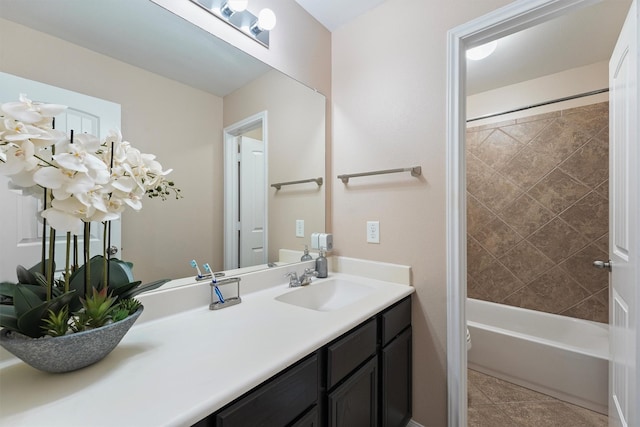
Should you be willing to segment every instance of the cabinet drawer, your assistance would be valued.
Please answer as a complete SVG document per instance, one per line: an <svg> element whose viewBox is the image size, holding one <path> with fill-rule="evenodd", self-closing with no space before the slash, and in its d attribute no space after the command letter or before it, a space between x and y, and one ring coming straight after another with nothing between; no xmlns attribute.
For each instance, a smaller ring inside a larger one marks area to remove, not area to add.
<svg viewBox="0 0 640 427"><path fill-rule="evenodd" d="M381 333L382 345L384 346L407 327L411 324L411 297L407 297L392 307L386 310L381 316Z"/></svg>
<svg viewBox="0 0 640 427"><path fill-rule="evenodd" d="M318 398L318 356L314 354L269 382L250 393L216 415L216 426L221 427L272 426L283 426L290 423L306 410L315 404Z"/></svg>
<svg viewBox="0 0 640 427"><path fill-rule="evenodd" d="M327 347L327 388L330 389L340 381L348 374L354 370L376 352L376 344L377 334L376 319L371 319L361 326L357 328Z"/></svg>

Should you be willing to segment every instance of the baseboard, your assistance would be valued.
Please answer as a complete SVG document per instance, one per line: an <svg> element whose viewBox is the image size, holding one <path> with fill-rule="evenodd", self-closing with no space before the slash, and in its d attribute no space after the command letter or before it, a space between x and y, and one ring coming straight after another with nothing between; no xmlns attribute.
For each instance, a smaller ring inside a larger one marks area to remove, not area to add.
<svg viewBox="0 0 640 427"><path fill-rule="evenodd" d="M407 427L425 427L420 424L414 421L415 420L410 420L407 425Z"/></svg>

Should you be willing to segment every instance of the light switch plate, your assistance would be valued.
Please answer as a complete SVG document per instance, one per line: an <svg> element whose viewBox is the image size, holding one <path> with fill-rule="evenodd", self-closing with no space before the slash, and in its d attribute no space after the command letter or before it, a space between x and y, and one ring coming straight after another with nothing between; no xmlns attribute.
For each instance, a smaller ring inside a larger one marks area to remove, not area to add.
<svg viewBox="0 0 640 427"><path fill-rule="evenodd" d="M367 221L367 243L374 243L379 244L380 242L380 232L379 221Z"/></svg>
<svg viewBox="0 0 640 427"><path fill-rule="evenodd" d="M296 237L304 237L304 220L296 220Z"/></svg>

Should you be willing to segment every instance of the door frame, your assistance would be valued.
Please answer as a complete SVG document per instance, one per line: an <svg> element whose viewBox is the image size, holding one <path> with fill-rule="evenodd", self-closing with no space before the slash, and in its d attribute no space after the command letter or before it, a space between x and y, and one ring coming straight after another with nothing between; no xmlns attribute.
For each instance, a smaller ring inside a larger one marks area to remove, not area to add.
<svg viewBox="0 0 640 427"><path fill-rule="evenodd" d="M506 36L592 4L597 3L601 0L518 0L488 14L456 27L447 33L447 66L446 191L446 199L447 317L447 370L448 392L448 425L452 427L467 425L467 361L466 338L466 172L465 163L466 101L466 50Z"/></svg>
<svg viewBox="0 0 640 427"><path fill-rule="evenodd" d="M268 112L265 110L246 118L223 129L224 159L224 213L223 217L224 229L224 236L223 241L224 253L223 262L225 270L237 269L239 258L239 241L237 233L239 229L239 222L235 219L239 217L239 195L238 170L236 138L252 130L261 128L265 155L264 182L268 184ZM264 209L265 215L265 227L264 234L265 244L264 251L268 254L268 196L267 185L265 185Z"/></svg>

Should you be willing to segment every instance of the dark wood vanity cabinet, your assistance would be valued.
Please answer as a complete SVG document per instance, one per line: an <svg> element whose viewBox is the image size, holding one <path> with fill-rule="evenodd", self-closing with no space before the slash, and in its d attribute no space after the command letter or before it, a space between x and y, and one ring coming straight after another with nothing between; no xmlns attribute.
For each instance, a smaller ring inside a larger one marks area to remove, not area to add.
<svg viewBox="0 0 640 427"><path fill-rule="evenodd" d="M247 426L286 427L404 427L411 418L412 386L411 301L409 296L359 325L220 410L197 423L195 427L243 427Z"/></svg>

